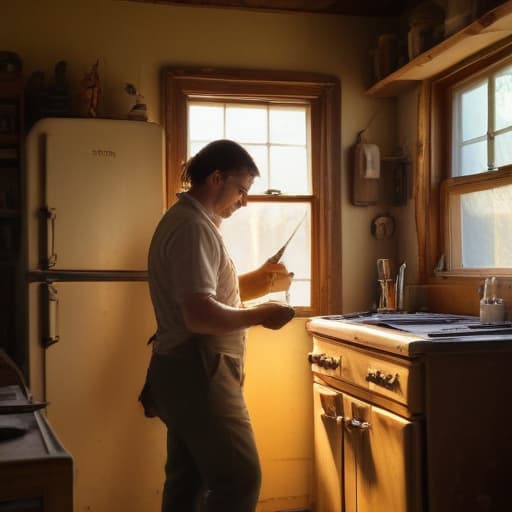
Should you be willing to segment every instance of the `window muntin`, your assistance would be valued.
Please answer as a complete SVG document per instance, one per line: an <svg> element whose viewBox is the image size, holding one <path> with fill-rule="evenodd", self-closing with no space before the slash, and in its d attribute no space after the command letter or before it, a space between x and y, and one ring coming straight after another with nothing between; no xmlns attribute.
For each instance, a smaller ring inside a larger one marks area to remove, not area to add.
<svg viewBox="0 0 512 512"><path fill-rule="evenodd" d="M190 100L188 104L188 157L192 156L205 145L217 138L229 138L239 143L251 154L261 173L251 188L248 206L222 223L221 229L227 246L239 273L247 272L258 267L278 250L302 219L306 218L288 246L282 260L294 274L294 280L288 294L272 294L262 297L259 301L275 298L285 299L295 306L308 308L312 306L311 240L312 190L309 133L310 108L308 104L282 105L272 103L216 102ZM266 194L265 201L258 201L258 196ZM203 127L207 123L213 123L209 128ZM281 199L285 196L289 199L285 203Z"/></svg>

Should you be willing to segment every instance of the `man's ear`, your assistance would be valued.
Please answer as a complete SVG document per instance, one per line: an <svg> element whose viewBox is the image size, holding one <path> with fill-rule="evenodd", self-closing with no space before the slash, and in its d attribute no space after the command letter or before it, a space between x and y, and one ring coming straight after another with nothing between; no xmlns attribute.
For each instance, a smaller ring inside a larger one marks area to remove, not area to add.
<svg viewBox="0 0 512 512"><path fill-rule="evenodd" d="M211 183L217 185L223 182L224 181L224 177L222 172L218 170L214 170L209 176L210 181L211 179Z"/></svg>

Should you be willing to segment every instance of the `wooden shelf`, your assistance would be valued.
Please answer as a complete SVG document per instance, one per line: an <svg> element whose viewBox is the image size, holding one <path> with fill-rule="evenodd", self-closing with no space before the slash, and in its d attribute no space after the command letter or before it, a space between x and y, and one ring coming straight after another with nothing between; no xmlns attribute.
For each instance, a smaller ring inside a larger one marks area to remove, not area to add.
<svg viewBox="0 0 512 512"><path fill-rule="evenodd" d="M500 41L512 36L512 0L509 0L485 14L458 32L450 36L437 45L424 52L365 91L367 95L377 97L390 97L398 95L414 83L434 76L449 68L468 57Z"/></svg>

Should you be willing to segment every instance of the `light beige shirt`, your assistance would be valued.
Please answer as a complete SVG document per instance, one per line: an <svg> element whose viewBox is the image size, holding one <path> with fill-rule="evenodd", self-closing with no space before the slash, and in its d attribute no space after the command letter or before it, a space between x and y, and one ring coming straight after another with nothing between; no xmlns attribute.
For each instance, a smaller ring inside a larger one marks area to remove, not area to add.
<svg viewBox="0 0 512 512"><path fill-rule="evenodd" d="M149 252L148 265L150 292L156 316L158 328L153 350L161 354L171 353L173 349L193 336L198 337L186 327L180 306L188 295L199 293L212 295L220 302L228 306L241 307L237 273L226 249L220 232L215 223L217 219L196 200L187 193L179 195L177 203L170 208L162 218L154 233ZM245 330L240 330L221 336L204 336L207 343L216 351L230 355L243 357L245 350Z"/></svg>

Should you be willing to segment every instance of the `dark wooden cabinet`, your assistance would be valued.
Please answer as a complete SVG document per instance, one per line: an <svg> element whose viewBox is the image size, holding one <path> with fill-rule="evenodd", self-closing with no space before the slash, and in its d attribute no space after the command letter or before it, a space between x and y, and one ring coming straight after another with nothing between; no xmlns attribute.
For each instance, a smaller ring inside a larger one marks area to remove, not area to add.
<svg viewBox="0 0 512 512"><path fill-rule="evenodd" d="M21 284L23 279L21 265L22 194L23 142L23 81L20 72L2 72L0 74L0 345L23 369L26 359L20 333L21 325Z"/></svg>
<svg viewBox="0 0 512 512"><path fill-rule="evenodd" d="M19 368L0 349L0 512L73 512L73 459L61 444L48 422L42 409L34 410L37 404L32 401L30 390L26 387L24 379Z"/></svg>

